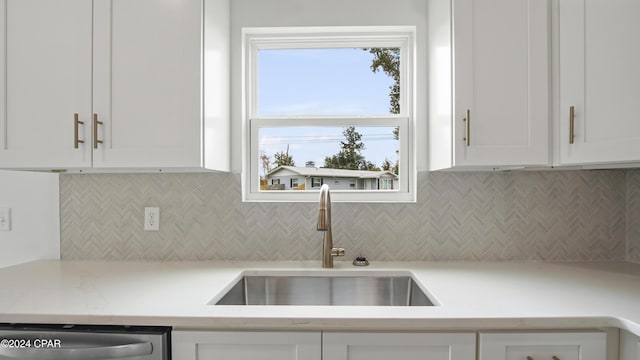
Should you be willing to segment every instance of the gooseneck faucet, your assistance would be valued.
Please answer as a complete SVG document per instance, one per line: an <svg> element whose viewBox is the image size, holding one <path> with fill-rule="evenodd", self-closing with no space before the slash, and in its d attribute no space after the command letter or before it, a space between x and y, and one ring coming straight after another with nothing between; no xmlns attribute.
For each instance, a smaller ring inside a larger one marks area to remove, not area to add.
<svg viewBox="0 0 640 360"><path fill-rule="evenodd" d="M329 187L327 184L322 185L320 190L319 211L317 226L317 231L323 231L322 260L322 268L333 268L333 257L338 256L344 256L344 248L334 248L333 246L331 222L331 203Z"/></svg>

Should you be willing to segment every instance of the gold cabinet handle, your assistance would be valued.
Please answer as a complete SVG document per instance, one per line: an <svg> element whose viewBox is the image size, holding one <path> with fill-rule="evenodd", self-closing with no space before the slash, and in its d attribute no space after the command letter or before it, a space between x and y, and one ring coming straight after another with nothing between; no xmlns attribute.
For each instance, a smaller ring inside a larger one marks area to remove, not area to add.
<svg viewBox="0 0 640 360"><path fill-rule="evenodd" d="M84 140L80 140L79 137L79 125L84 125L84 122L79 120L79 114L75 112L74 117L74 148L77 149L79 148L79 144L84 143Z"/></svg>
<svg viewBox="0 0 640 360"><path fill-rule="evenodd" d="M98 120L98 115L94 113L93 116L93 148L96 149L98 148L98 144L102 144L103 142L102 140L98 140L98 125L102 125L104 123Z"/></svg>
<svg viewBox="0 0 640 360"><path fill-rule="evenodd" d="M574 144L574 123L575 113L574 106L570 106L569 123L569 144Z"/></svg>
<svg viewBox="0 0 640 360"><path fill-rule="evenodd" d="M463 120L466 124L466 136L462 139L466 142L466 146L470 146L470 111L468 108L466 111L466 116Z"/></svg>

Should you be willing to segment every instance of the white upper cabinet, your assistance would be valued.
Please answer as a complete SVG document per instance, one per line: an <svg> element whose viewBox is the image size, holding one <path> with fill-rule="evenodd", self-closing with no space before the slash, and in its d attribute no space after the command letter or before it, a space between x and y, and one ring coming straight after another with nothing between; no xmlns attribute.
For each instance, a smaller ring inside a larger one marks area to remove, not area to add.
<svg viewBox="0 0 640 360"><path fill-rule="evenodd" d="M0 53L0 76L2 80L0 88L0 168L86 167L91 165L91 153L88 149L90 135L92 58L92 1L80 0L0 0ZM78 119L85 123L77 125L78 135L78 147L74 147L74 114L78 114Z"/></svg>
<svg viewBox="0 0 640 360"><path fill-rule="evenodd" d="M202 126L201 84L202 64L202 3L197 0L163 1L150 0L96 0L94 23L94 110L100 122L96 132L100 141L94 154L94 167L203 167L201 160Z"/></svg>
<svg viewBox="0 0 640 360"><path fill-rule="evenodd" d="M429 166L431 170L451 168L475 168L545 165L549 163L549 2L544 0L457 0L434 0L429 2Z"/></svg>
<svg viewBox="0 0 640 360"><path fill-rule="evenodd" d="M560 164L590 164L640 161L640 122L637 109L640 93L638 86L640 79L640 44L638 40L640 25L637 18L640 13L640 2L636 0L562 0L558 2L559 104L558 115L560 125L559 134Z"/></svg>
<svg viewBox="0 0 640 360"><path fill-rule="evenodd" d="M5 145L0 151L0 168L20 168L179 169L229 170L229 0L180 0L168 1L146 0L64 0L52 2L47 0L0 0L6 3L7 43L3 48L6 53L6 100L1 139ZM78 146L74 147L74 113L79 113Z"/></svg>

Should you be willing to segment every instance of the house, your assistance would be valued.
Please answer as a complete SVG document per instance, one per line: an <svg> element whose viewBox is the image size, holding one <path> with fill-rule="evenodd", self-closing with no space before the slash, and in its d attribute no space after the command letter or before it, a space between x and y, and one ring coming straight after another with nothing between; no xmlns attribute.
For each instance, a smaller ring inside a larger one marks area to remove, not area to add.
<svg viewBox="0 0 640 360"><path fill-rule="evenodd" d="M305 167L281 166L271 170L266 176L268 190L301 190L318 189L324 184L328 184L332 190L393 190L399 188L399 177L395 174L389 171L370 171L358 170L338 169L315 167L314 162L308 162Z"/></svg>

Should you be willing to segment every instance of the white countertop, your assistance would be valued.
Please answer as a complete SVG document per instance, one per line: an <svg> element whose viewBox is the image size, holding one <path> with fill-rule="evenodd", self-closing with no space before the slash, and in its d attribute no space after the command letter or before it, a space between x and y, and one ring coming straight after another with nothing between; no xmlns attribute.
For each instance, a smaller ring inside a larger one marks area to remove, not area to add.
<svg viewBox="0 0 640 360"><path fill-rule="evenodd" d="M464 262L374 262L367 268L357 268L346 262L336 262L335 269L321 269L319 261L307 262L108 262L86 261L40 261L0 269L0 322L150 325L165 325L183 329L202 329L391 330L566 329L604 327L619 327L640 336L640 265L625 263L522 263L518 262L486 263ZM430 293L440 305L431 307L277 306L219 306L207 305L212 299L217 298L246 270L262 270L274 271L285 270L305 272L386 271L410 272Z"/></svg>

